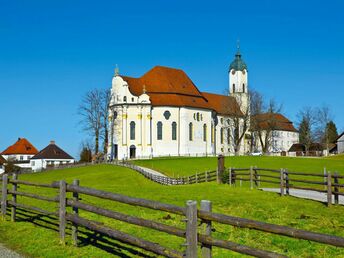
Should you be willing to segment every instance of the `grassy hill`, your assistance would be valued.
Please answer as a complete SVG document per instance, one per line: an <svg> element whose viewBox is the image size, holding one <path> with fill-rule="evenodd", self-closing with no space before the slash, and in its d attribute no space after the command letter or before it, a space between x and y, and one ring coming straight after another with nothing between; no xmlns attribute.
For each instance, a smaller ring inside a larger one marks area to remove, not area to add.
<svg viewBox="0 0 344 258"><path fill-rule="evenodd" d="M323 173L324 168L325 168L332 172L337 171L341 174L344 174L344 155L343 155L326 158L314 158L292 157L279 157L257 156L249 156L227 157L225 159L225 166L227 167L246 168L252 166L257 166L261 168L269 168L276 169L285 168L290 171L303 172ZM161 172L172 177L191 175L195 174L197 172L203 172L209 170L215 170L217 165L217 157L202 157L200 158L160 158L149 160L138 160L134 162L135 164L151 168Z"/></svg>
<svg viewBox="0 0 344 258"><path fill-rule="evenodd" d="M241 188L231 188L226 185L219 185L212 183L178 186L162 186L152 182L135 172L125 168L108 165L93 166L32 174L21 175L19 179L41 182L49 182L63 179L70 183L75 178L80 179L80 185L123 194L130 196L144 198L183 206L188 199L200 201L204 199L213 201L213 211L230 215L320 232L344 236L343 226L344 222L344 207L338 206L329 208L318 202L303 200L291 197L280 197L276 194ZM127 246L106 238L101 241L95 241L93 233L85 231L83 235L84 241L79 248L71 246L70 236L67 237L68 244L64 247L59 244L57 228L53 219L30 214L26 212L19 212L20 221L13 223L8 221L0 222L0 241L13 248L34 257L113 257L113 253L118 257L147 257L148 253L138 251ZM216 237L259 248L278 252L294 257L344 257L344 250L307 241L291 239L287 237L281 237L266 233L214 224ZM119 222L86 212L80 211L81 216L99 221L115 228L178 250L182 250L183 239L167 235L163 233ZM83 202L87 203L96 204L102 207L180 227L184 226L180 216L164 213L84 196L81 196ZM56 210L58 204L51 204L22 197L18 197L18 202L38 206L50 210ZM57 195L57 190L21 186L19 190L25 192L35 192L50 196ZM214 257L242 257L242 255L214 248Z"/></svg>

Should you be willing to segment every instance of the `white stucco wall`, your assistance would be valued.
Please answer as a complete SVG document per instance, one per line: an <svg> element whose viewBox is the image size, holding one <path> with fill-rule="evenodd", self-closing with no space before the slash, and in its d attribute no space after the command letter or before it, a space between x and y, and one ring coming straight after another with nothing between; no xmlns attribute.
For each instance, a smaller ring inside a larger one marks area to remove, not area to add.
<svg viewBox="0 0 344 258"><path fill-rule="evenodd" d="M288 152L288 151L292 145L299 142L299 133L297 132L285 131L280 130L276 130L271 133L271 134L269 150L270 153L280 153L283 151ZM257 133L254 133L255 141L255 150L258 151L262 151L262 149ZM263 131L263 139L265 136L265 131Z"/></svg>
<svg viewBox="0 0 344 258"><path fill-rule="evenodd" d="M73 159L34 159L30 161L30 165L33 171L35 172L40 171L48 166L57 166L62 165L75 163L75 160Z"/></svg>

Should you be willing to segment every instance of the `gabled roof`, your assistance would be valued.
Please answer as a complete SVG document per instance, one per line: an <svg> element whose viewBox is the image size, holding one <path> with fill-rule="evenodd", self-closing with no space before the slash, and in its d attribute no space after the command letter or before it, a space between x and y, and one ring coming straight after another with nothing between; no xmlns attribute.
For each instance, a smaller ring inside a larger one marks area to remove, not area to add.
<svg viewBox="0 0 344 258"><path fill-rule="evenodd" d="M5 162L6 164L6 161L0 154L0 165L4 164Z"/></svg>
<svg viewBox="0 0 344 258"><path fill-rule="evenodd" d="M3 155L26 154L27 155L34 155L38 153L38 151L27 139L23 138L18 138L17 142L9 147L1 153L0 154Z"/></svg>
<svg viewBox="0 0 344 258"><path fill-rule="evenodd" d="M288 151L289 152L305 152L306 150L306 149L305 145L300 143L295 143L297 144L293 144ZM324 150L324 147L319 143L312 143L309 148L309 151L312 152L316 151L320 151Z"/></svg>
<svg viewBox="0 0 344 258"><path fill-rule="evenodd" d="M281 114L277 113L266 113L262 114L256 115L252 117L252 123L251 123L253 127L252 130L255 130L254 125L256 123L258 123L258 128L264 130L270 129L273 128L273 130L287 131L294 132L298 132L291 121Z"/></svg>
<svg viewBox="0 0 344 258"><path fill-rule="evenodd" d="M200 108L211 109L206 98L205 98L185 72L179 69L160 66L156 66L139 78L134 78L125 76L121 76L128 84L130 92L138 97L144 92L149 95L152 106L175 106L198 107Z"/></svg>
<svg viewBox="0 0 344 258"><path fill-rule="evenodd" d="M339 135L338 136L336 140L337 142L344 134L344 132Z"/></svg>
<svg viewBox="0 0 344 258"><path fill-rule="evenodd" d="M219 114L222 115L243 115L237 102L235 98L231 96L222 95L203 92L203 96L207 99L209 104L212 108L214 110Z"/></svg>
<svg viewBox="0 0 344 258"><path fill-rule="evenodd" d="M74 159L73 157L68 154L59 147L56 145L54 141L50 141L52 142L46 147L30 159Z"/></svg>

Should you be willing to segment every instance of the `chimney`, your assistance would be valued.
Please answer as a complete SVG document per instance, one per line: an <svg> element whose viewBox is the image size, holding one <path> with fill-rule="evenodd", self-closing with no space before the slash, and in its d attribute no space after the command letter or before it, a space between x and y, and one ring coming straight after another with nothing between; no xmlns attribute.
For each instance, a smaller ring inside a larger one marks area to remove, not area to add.
<svg viewBox="0 0 344 258"><path fill-rule="evenodd" d="M55 141L53 140L51 140L50 143L50 145L55 145Z"/></svg>

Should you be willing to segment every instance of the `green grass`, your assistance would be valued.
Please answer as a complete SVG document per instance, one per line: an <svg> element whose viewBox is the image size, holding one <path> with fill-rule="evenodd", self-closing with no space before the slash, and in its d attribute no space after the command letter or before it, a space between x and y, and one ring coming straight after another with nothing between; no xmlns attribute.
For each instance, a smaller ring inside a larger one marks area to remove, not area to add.
<svg viewBox="0 0 344 258"><path fill-rule="evenodd" d="M251 166L257 166L260 168L269 168L276 169L285 168L289 170L289 171L302 172L323 173L324 168L332 172L337 171L344 176L344 155L340 155L327 158L280 157L256 156L233 156L225 158L225 167L247 168ZM209 170L216 170L217 162L217 157L203 157L201 158L172 158L145 160L138 160L134 162L135 164L151 168L172 177L192 175L198 172L203 172Z"/></svg>
<svg viewBox="0 0 344 258"><path fill-rule="evenodd" d="M241 188L231 188L227 185L218 185L214 183L209 183L180 186L162 186L152 182L135 172L125 168L107 165L77 168L33 174L21 175L19 179L41 182L49 182L63 179L70 182L77 177L80 181L80 185L123 194L130 196L149 199L183 206L187 200L211 200L215 212L303 229L337 235L344 237L344 207L338 206L328 208L322 203L290 197L280 197L276 194ZM60 246L56 226L49 223L57 223L52 219L37 216L33 217L24 211L19 216L22 220L15 223L4 221L0 222L0 242L5 244L27 255L34 257L113 257L113 253L118 257L147 257L148 252L136 253L137 250L106 238L111 244L104 243L103 249L90 244L83 244L77 248L72 246L69 234L66 246ZM215 223L213 235L218 238L232 241L254 247L278 252L293 257L344 257L344 250L328 246L251 230L236 228ZM185 240L159 232L108 219L101 216L80 211L81 216L89 219L93 219L112 227L177 250L183 250L182 244ZM81 196L83 202L94 204L102 207L180 227L184 227L181 216L154 211L85 196ZM18 196L18 202L41 207L50 210L56 210L58 204L51 204ZM35 192L50 196L57 195L57 190L20 186L20 191ZM214 257L242 257L238 254L214 248ZM82 234L82 237L92 239L88 235ZM104 242L98 241L99 246Z"/></svg>

